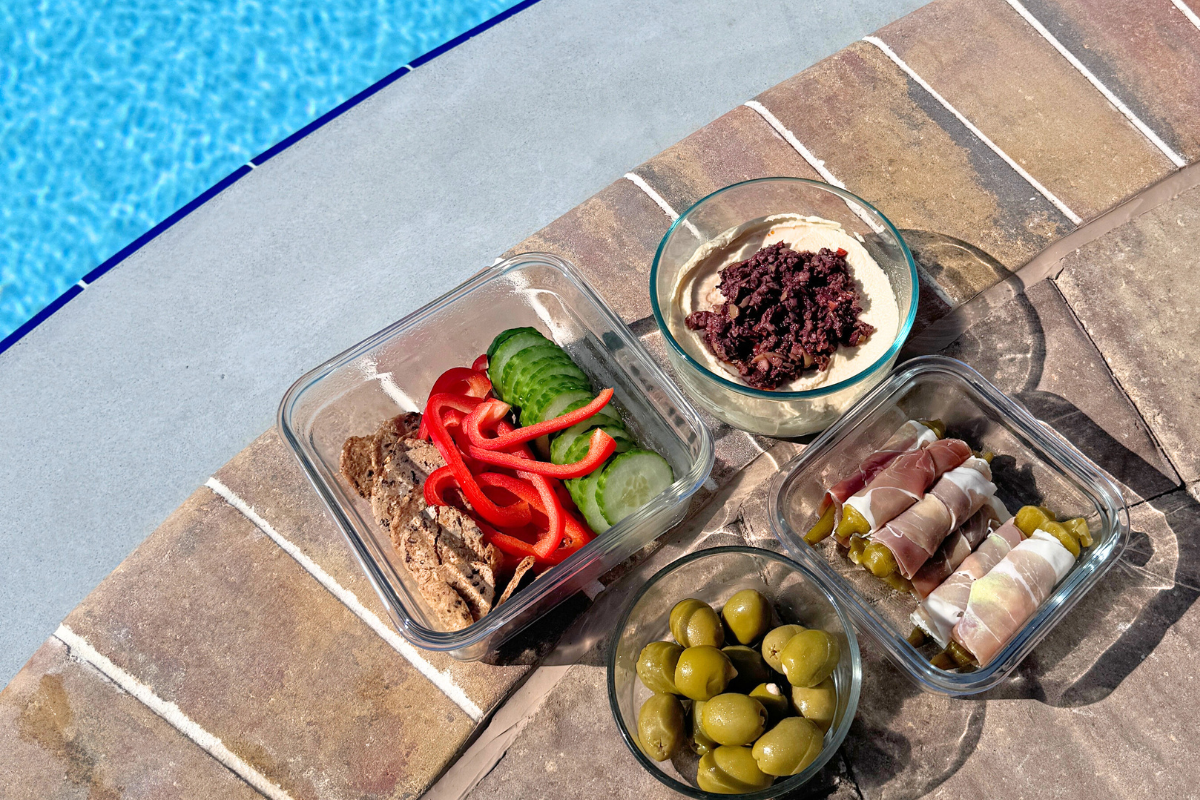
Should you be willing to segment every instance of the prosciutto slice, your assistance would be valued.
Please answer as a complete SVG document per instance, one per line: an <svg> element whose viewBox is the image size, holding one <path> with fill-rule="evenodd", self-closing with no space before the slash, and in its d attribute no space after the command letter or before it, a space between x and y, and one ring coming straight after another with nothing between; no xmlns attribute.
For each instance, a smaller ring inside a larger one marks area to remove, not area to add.
<svg viewBox="0 0 1200 800"><path fill-rule="evenodd" d="M1075 558L1053 535L1038 529L1031 537L1014 547L995 568L972 585L968 603L962 617L953 628L953 639L974 656L981 666L986 666L1000 650L1021 628L1075 564Z"/></svg>
<svg viewBox="0 0 1200 800"><path fill-rule="evenodd" d="M844 505L852 507L859 512L875 532L918 501L941 474L962 464L971 454L969 446L959 439L943 439L935 442L921 449L900 455L881 471L862 489L846 500ZM850 543L839 537L839 541L844 547Z"/></svg>
<svg viewBox="0 0 1200 800"><path fill-rule="evenodd" d="M911 580L914 591L921 600L928 597L984 540L1004 522L1012 517L1001 501L993 495L970 519L949 535L938 550L916 573Z"/></svg>
<svg viewBox="0 0 1200 800"><path fill-rule="evenodd" d="M991 571L1012 549L1020 544L1023 536L1011 518L985 538L981 545L960 564L959 568L926 597L911 616L912 622L942 646L948 645L953 630L968 605L972 585Z"/></svg>
<svg viewBox="0 0 1200 800"><path fill-rule="evenodd" d="M893 553L901 574L909 580L937 552L947 536L981 508L996 493L988 463L980 458L970 457L960 466L945 473L924 497L873 534L871 538L887 547Z"/></svg>
<svg viewBox="0 0 1200 800"><path fill-rule="evenodd" d="M839 506L856 493L865 487L869 481L888 466L899 456L907 452L921 449L937 441L937 435L927 426L915 420L908 420L876 451L862 461L855 473L845 478L827 491L820 508L823 514L830 504L835 503Z"/></svg>

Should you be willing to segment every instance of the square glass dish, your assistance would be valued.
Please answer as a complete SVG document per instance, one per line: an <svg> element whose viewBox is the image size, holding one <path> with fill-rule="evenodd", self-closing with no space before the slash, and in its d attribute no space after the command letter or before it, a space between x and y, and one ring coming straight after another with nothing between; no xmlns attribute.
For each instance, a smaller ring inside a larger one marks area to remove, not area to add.
<svg viewBox="0 0 1200 800"><path fill-rule="evenodd" d="M1097 582L1120 556L1129 536L1128 512L1122 494L1111 478L1063 438L965 364L949 358L931 355L909 361L862 399L800 455L782 468L771 488L769 514L774 534L793 557L825 577L860 629L882 644L894 662L926 691L963 696L988 690L1001 682ZM832 536L814 547L803 541L804 532L816 522L824 491L850 473L908 419L942 419L950 436L965 439L973 448L995 452L992 469L998 497L1013 512L1022 505L1044 503L1061 517L1085 517L1093 534L1094 545L1084 549L1070 573L988 665L972 672L945 671L932 666L926 653L906 641L913 626L908 617L918 604L914 595L899 593L838 553Z"/></svg>
<svg viewBox="0 0 1200 800"><path fill-rule="evenodd" d="M662 534L684 516L688 500L705 482L715 459L712 438L703 421L624 324L565 261L549 254L525 253L502 262L304 375L287 391L278 413L278 426L347 539L401 634L415 645L466 660L480 658L553 607ZM435 379L447 368L471 364L501 330L521 326L535 327L564 348L597 388L612 387L631 434L667 458L677 480L654 499L467 628L457 631L440 630L387 533L374 522L369 506L339 475L340 452L347 437L373 433L385 419L421 408Z"/></svg>

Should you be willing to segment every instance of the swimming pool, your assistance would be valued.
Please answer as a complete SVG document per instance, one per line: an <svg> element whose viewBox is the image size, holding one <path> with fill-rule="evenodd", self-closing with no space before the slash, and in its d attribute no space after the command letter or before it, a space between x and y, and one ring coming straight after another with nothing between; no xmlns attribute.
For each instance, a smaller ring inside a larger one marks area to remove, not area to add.
<svg viewBox="0 0 1200 800"><path fill-rule="evenodd" d="M318 0L281 4L244 0L63 0L53 2L0 3L0 211L0 340L5 337L100 263L226 175L321 114L410 61L516 4L516 0L375 0L353 3Z"/></svg>

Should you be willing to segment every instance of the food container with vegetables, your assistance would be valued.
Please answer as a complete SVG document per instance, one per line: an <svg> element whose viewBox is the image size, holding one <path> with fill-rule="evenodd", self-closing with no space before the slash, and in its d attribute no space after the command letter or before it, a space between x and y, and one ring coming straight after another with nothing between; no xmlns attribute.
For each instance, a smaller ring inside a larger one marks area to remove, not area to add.
<svg viewBox="0 0 1200 800"><path fill-rule="evenodd" d="M910 361L867 395L778 474L772 486L769 511L772 530L791 555L822 577L859 627L879 642L901 669L926 690L953 696L982 692L1000 683L1095 585L1118 558L1128 538L1128 514L1121 492L1112 479L1076 448L962 362L933 355Z"/></svg>
<svg viewBox="0 0 1200 800"><path fill-rule="evenodd" d="M701 487L713 464L713 440L700 418L629 331L568 263L552 255L531 253L508 259L310 372L289 389L279 410L279 427L342 530L400 632L415 645L466 659L479 658L671 527L684 515L688 499Z"/></svg>
<svg viewBox="0 0 1200 800"><path fill-rule="evenodd" d="M856 711L862 680L860 654L851 622L815 573L777 553L749 547L723 547L698 551L675 561L652 577L634 597L611 642L608 661L608 694L617 727L634 756L654 777L682 795L699 798L735 794L753 798L775 797L801 787L822 769L845 739Z"/></svg>

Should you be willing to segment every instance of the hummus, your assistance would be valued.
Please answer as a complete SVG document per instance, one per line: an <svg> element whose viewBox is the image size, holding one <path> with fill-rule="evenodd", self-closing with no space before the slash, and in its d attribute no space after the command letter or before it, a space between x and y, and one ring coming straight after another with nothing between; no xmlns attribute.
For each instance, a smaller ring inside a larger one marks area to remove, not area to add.
<svg viewBox="0 0 1200 800"><path fill-rule="evenodd" d="M709 310L726 301L719 289L721 269L745 260L764 247L782 242L796 252L844 249L863 311L859 318L876 330L859 346L837 348L827 369L807 371L775 391L805 391L836 383L851 377L876 362L893 344L899 328L899 311L889 279L858 239L846 233L840 224L818 217L793 214L780 214L754 220L725 232L703 245L680 271L674 289L667 325L676 340L698 362L713 372L744 385L735 367L720 360L710 351L699 331L689 330L684 322L687 316L697 310Z"/></svg>

